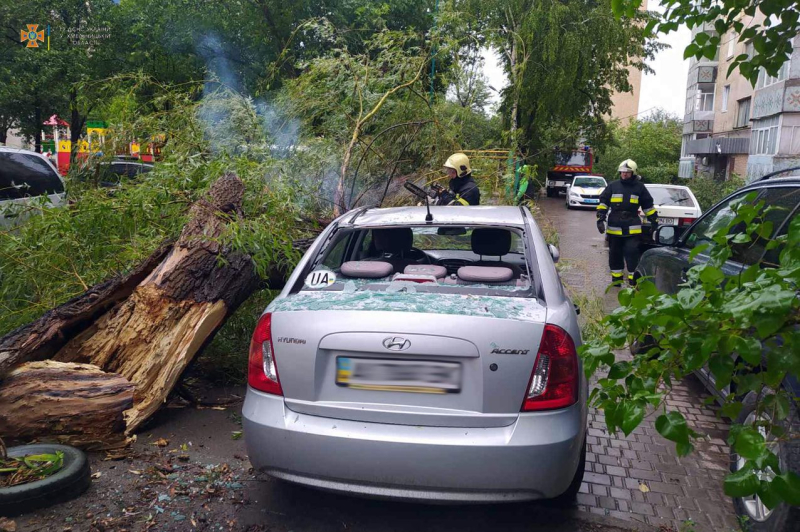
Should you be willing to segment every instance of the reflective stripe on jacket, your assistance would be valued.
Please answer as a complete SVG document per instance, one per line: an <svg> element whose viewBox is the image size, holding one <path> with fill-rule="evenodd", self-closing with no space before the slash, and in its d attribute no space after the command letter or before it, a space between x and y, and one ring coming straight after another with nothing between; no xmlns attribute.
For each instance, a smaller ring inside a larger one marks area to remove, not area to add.
<svg viewBox="0 0 800 532"><path fill-rule="evenodd" d="M618 180L609 184L600 195L599 204L597 208L597 218L607 222L607 234L611 236L630 236L642 234L642 227L638 212L640 207L652 224L657 216L657 212L653 205L653 198L642 182L636 180L626 181Z"/></svg>

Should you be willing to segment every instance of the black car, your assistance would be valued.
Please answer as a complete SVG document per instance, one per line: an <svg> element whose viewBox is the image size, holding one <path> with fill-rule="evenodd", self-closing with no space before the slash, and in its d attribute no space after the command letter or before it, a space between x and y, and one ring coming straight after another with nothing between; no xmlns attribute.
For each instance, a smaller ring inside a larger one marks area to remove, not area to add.
<svg viewBox="0 0 800 532"><path fill-rule="evenodd" d="M100 163L98 167L99 183L104 187L113 187L118 186L122 178L127 178L132 179L143 173L150 173L153 169L153 165L133 160L121 159L106 163Z"/></svg>
<svg viewBox="0 0 800 532"><path fill-rule="evenodd" d="M688 270L694 265L708 260L708 256L700 252L690 264L689 255L694 247L711 241L713 235L719 228L727 226L735 216L732 207L738 202L746 201L749 194L757 192L756 202L763 200L766 207L772 206L781 207L765 213L765 219L773 222L773 238L787 233L790 222L800 211L800 175L791 177L762 179L738 190L713 207L687 229L674 226L662 226L657 230L655 239L658 246L644 253L637 268L636 277L649 277L661 292L672 294L679 292L679 285L685 282ZM747 518L745 529L761 532L784 532L795 530L800 516L800 509L784 504L769 511L758 497L734 498L734 505L738 514ZM735 274L754 264L768 267L777 265L780 249L765 250L767 240L758 240L734 249L732 257L722 267L726 274ZM790 442L782 442L777 453L781 461L781 466L800 473L800 441L795 439ZM696 372L708 389L719 398L737 391L730 386L717 391L713 374L705 367ZM748 424L755 422L755 393L751 392L743 398L744 406L736 422ZM789 377L782 385L794 397L800 396L800 386L795 378ZM732 452L731 470L736 472L745 462ZM795 410L788 420L793 431L800 430L797 412Z"/></svg>

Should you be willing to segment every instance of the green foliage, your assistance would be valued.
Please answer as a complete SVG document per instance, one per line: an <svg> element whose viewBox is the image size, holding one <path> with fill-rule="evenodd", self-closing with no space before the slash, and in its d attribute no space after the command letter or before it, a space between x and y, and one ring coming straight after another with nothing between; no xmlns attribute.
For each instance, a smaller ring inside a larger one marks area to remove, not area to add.
<svg viewBox="0 0 800 532"><path fill-rule="evenodd" d="M299 257L291 242L313 226L305 221L321 208L314 194L314 184L305 173L308 167L292 166L269 152L269 137L261 130L251 127L257 112L249 100L228 91L213 94L201 104L195 101L191 92L163 87L161 93L152 96L155 87L144 78L109 80L119 92L150 92L145 104L132 104L140 111L143 106L159 106L163 111L149 114L133 113L134 122L112 124L109 143L127 143L133 131L147 138L152 134L166 135L167 141L163 149L163 159L156 164L154 171L122 184L113 190L98 188L87 176L93 175L93 167L75 168L67 179L69 205L62 209L36 204L30 207L34 215L25 223L0 235L0 335L34 319L47 310L85 291L87 287L111 277L128 271L166 240L177 238L184 224L188 208L223 172L234 171L245 183L244 220L230 223L229 232L223 237L228 246L251 254L260 274L266 279L276 267L292 265ZM230 143L216 143L213 135L203 133L206 126L204 106L212 105L224 110L215 126L232 134ZM245 151L237 139L247 138Z"/></svg>
<svg viewBox="0 0 800 532"><path fill-rule="evenodd" d="M714 179L700 176L690 179L680 180L680 184L688 186L691 188L701 207L704 212L709 209L715 204L745 185L745 179L736 175L732 175L727 181L718 181Z"/></svg>
<svg viewBox="0 0 800 532"><path fill-rule="evenodd" d="M574 0L560 1L503 0L494 2L474 1L460 5L462 10L477 14L477 18L488 20L487 40L500 50L510 84L503 92L502 110L509 124L513 143L542 168L547 166L551 145L573 144L580 137L596 140L604 138L605 119L611 109L611 96L614 91L629 92L628 65L648 71L645 61L661 47L656 41L645 39L643 26L650 15L637 11L621 21L607 15L611 8L611 0L589 3Z"/></svg>
<svg viewBox="0 0 800 532"><path fill-rule="evenodd" d="M721 43L735 38L739 43L752 42L755 53L750 56L744 53L734 57L728 71L728 75L738 67L742 75L755 84L761 68L774 77L782 65L792 56L792 40L800 30L800 17L794 3L788 0L722 0L714 2L696 2L692 0L661 0L660 4L665 10L662 17L649 23L646 30L668 33L676 30L682 25L701 30L694 32L694 39L684 50L684 57L715 59ZM616 0L610 5L616 17L631 16L642 4L642 0ZM761 19L760 23L747 18Z"/></svg>
<svg viewBox="0 0 800 532"><path fill-rule="evenodd" d="M615 124L612 130L612 144L598 154L599 161L596 165L596 171L610 180L617 179L617 169L622 160L633 159L637 164L641 175L650 183L668 183L670 178L677 176L678 165L681 149L683 122L677 117L661 112L657 112L642 120L633 120L624 127Z"/></svg>
<svg viewBox="0 0 800 532"><path fill-rule="evenodd" d="M725 479L725 491L729 496L740 497L757 493L770 508L782 500L794 504L800 497L800 478L793 472L780 470L778 459L764 434L778 441L788 441L795 437L793 423L783 423L792 411L791 405L796 399L780 387L786 376L800 376L800 301L798 297L800 272L800 217L794 216L787 234L769 241L773 228L771 222L764 221L764 201L755 203L756 193L734 207L735 217L714 234L712 242L694 248L690 260L701 252L709 255L710 261L692 266L687 273L687 280L674 295L660 293L649 279L640 280L636 288L620 290L619 297L620 307L604 319L605 334L584 344L580 350L587 376L599 370L606 372L590 395L592 404L604 410L609 430L621 429L627 434L640 423L642 410L649 406L661 413L655 423L660 434L675 443L679 454L691 452L694 439L700 436L690 428L680 412L668 410L665 401L674 382L705 365L709 367L720 390L731 384L737 391L725 397L722 412L733 417L742 409L742 396L752 391L757 394L755 426L732 426L729 442L735 452L746 460L745 466ZM773 268L750 267L736 275L727 275L722 269L734 245L746 246L757 240L780 251L779 267ZM646 339L649 347L631 362L617 362L614 351ZM775 473L773 480L765 480L761 473Z"/></svg>

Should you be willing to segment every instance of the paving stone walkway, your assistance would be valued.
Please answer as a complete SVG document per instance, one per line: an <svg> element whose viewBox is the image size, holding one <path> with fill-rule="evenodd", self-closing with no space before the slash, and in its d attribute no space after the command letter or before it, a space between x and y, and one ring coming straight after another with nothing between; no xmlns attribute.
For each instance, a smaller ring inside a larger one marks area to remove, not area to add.
<svg viewBox="0 0 800 532"><path fill-rule="evenodd" d="M696 531L723 531L740 530L731 501L723 493L722 480L729 468L729 449L725 441L729 427L727 420L718 418L716 406L706 406L704 402L708 395L699 381L693 376L676 385L667 401L668 408L682 412L693 429L709 436L687 457L678 457L673 444L660 436L655 428L656 414L651 413L630 436L608 434L602 412L590 410L586 471L578 500L579 509L599 514L661 527L665 530L685 530L688 519L694 523ZM602 237L595 229L595 214L591 211L566 211L563 198L542 198L540 203L546 218L556 227L560 238L559 248L564 267L561 277L571 290L581 294L603 296L606 310L612 310L616 303L614 293L604 294L608 278L607 253ZM619 353L618 358L630 357L627 353Z"/></svg>

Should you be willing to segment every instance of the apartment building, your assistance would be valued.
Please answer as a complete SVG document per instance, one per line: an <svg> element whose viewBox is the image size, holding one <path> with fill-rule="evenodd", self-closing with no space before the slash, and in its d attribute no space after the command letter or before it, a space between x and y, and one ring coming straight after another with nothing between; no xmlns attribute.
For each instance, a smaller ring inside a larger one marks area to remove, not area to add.
<svg viewBox="0 0 800 532"><path fill-rule="evenodd" d="M730 32L722 37L715 59L693 59L688 73L682 149L678 176L687 178L702 175L724 180L735 174L746 177L750 181L769 172L800 165L800 39L795 39L793 54L774 78L761 71L755 87L736 70L728 75L729 65L737 55L755 53L750 43L739 43L737 34ZM707 24L693 29L693 37L699 32L715 34L713 25ZM747 19L743 21L747 27L751 21ZM757 17L753 22L761 22Z"/></svg>

